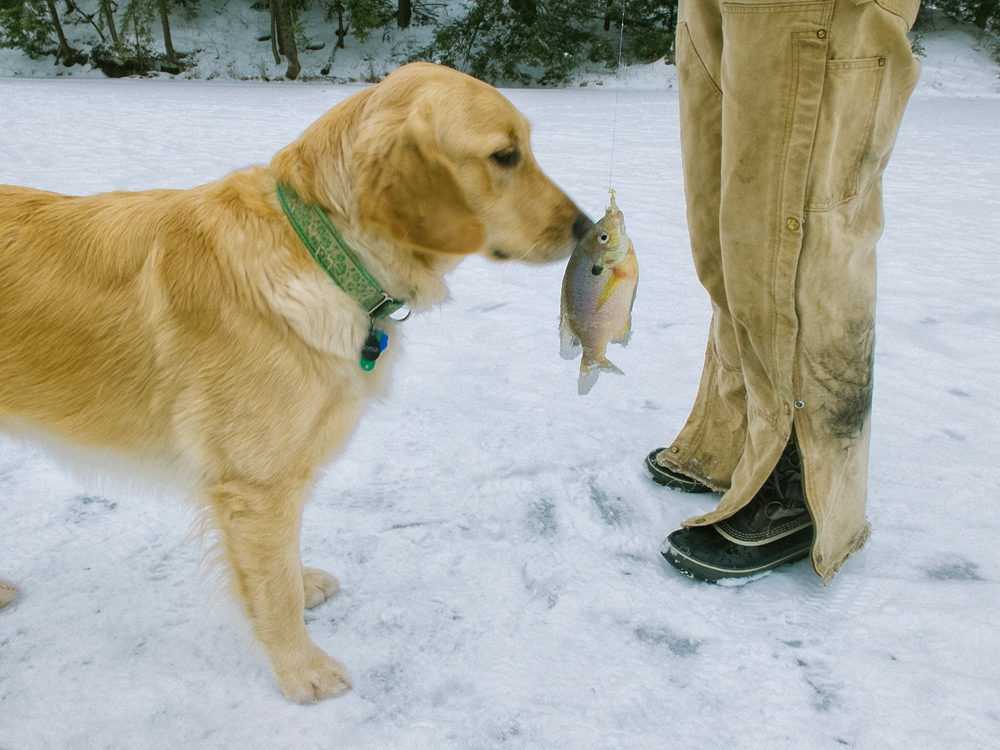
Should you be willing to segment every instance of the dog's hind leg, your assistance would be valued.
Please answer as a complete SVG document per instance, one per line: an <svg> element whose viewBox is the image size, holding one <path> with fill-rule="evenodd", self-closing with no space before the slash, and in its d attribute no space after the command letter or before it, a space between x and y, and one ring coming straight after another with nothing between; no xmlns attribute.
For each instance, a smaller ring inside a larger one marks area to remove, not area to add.
<svg viewBox="0 0 1000 750"><path fill-rule="evenodd" d="M316 576L302 566L299 554L299 532L302 508L308 488L308 481L283 482L264 485L247 481L231 480L217 484L208 491L213 518L219 530L222 551L231 573L235 591L242 603L257 638L263 646L281 688L287 698L298 703L314 702L343 693L352 686L344 666L317 647L308 635L302 613L307 604L318 604L317 597L322 590L331 588L332 576ZM311 585L308 602L304 580L307 576Z"/></svg>

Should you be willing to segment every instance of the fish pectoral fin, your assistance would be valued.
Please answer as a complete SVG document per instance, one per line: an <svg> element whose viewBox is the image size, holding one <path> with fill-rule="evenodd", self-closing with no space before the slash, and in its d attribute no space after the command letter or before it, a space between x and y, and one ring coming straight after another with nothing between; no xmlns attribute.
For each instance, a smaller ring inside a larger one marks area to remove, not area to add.
<svg viewBox="0 0 1000 750"><path fill-rule="evenodd" d="M598 299L595 309L595 314L611 296L621 281L624 276L613 270L608 279Z"/></svg>

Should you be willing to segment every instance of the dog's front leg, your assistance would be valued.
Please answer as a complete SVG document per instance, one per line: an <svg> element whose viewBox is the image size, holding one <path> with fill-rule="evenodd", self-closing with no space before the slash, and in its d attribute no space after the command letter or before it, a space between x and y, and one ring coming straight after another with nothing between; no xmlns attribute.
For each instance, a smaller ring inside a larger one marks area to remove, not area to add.
<svg viewBox="0 0 1000 750"><path fill-rule="evenodd" d="M325 589L325 596L335 592L336 582L333 577L302 567L299 554L299 531L303 504L309 482L287 482L264 485L241 481L228 481L212 487L209 492L214 521L220 531L222 550L231 573L235 591L242 603L256 636L263 646L282 690L288 699L301 703L313 702L341 694L352 686L344 666L321 650L309 637L302 615L304 606L318 604L319 594L315 589ZM313 579L307 603L304 576Z"/></svg>

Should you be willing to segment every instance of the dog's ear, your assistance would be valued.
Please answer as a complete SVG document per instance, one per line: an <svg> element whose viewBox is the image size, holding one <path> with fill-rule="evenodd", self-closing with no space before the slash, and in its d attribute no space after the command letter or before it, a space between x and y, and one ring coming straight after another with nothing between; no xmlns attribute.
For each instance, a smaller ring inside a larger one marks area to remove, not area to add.
<svg viewBox="0 0 1000 750"><path fill-rule="evenodd" d="M300 137L277 153L270 162L270 169L279 183L290 186L304 201L334 209L344 214L348 213L350 175L345 167L346 154L356 133L363 108L374 89L367 89L354 94L329 110L306 129Z"/></svg>
<svg viewBox="0 0 1000 750"><path fill-rule="evenodd" d="M453 166L440 149L428 114L417 111L404 121L395 126L396 134L378 147L359 154L357 198L361 221L365 224L377 226L397 242L445 254L471 254L481 250L485 242L485 229L456 179Z"/></svg>

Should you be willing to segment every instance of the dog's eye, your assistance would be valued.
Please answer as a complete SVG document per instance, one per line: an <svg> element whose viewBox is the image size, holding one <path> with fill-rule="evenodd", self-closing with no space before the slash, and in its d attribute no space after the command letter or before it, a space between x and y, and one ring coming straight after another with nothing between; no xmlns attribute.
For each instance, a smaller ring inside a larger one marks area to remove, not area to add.
<svg viewBox="0 0 1000 750"><path fill-rule="evenodd" d="M519 162L521 158L521 153L516 147L495 152L491 155L491 159L501 166L507 168L515 167Z"/></svg>

